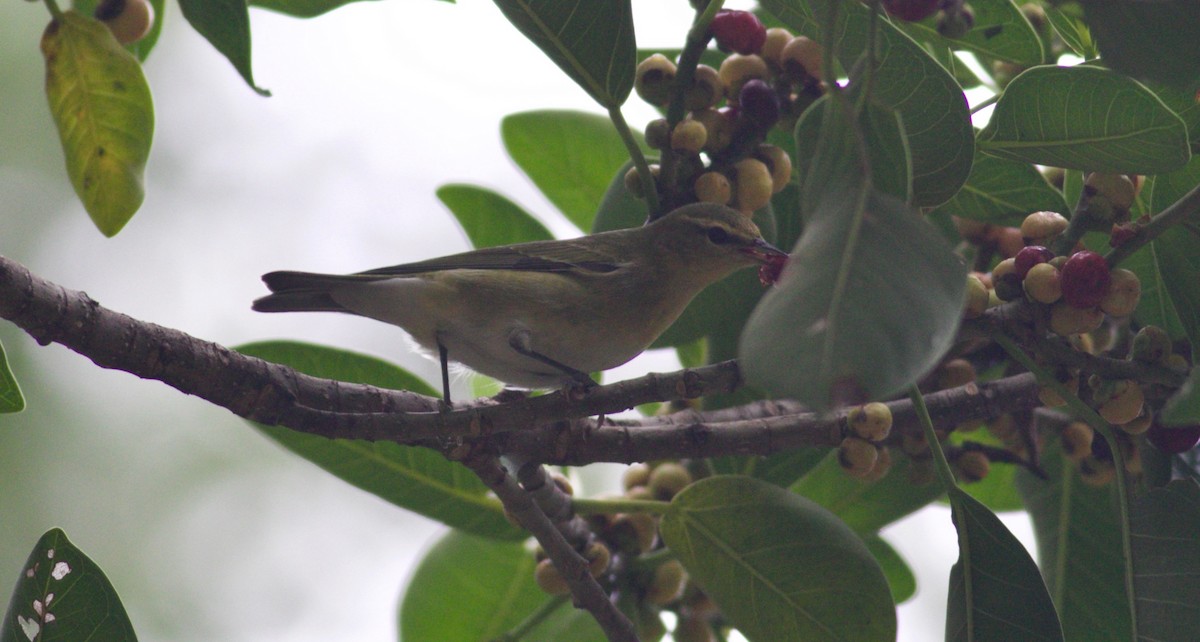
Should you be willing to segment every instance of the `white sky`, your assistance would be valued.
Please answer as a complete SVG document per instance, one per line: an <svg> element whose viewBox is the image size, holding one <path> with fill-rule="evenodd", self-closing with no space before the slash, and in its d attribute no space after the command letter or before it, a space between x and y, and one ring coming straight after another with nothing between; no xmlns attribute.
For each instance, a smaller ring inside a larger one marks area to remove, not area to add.
<svg viewBox="0 0 1200 642"><path fill-rule="evenodd" d="M499 119L508 112L551 107L596 110L581 91L506 23L490 1L466 0L458 5L415 0L356 4L309 22L252 10L255 79L275 95L267 100L252 93L225 61L182 22L175 4L169 3L165 34L147 64L158 120L146 205L120 235L108 240L95 231L70 191L42 97L37 40L47 15L39 4L10 2L0 5L0 54L10 58L0 73L0 102L10 117L0 127L0 197L6 204L0 252L24 262L40 275L88 293L111 308L229 345L270 338L303 339L379 355L436 381L435 365L411 355L400 332L381 324L337 315L257 315L248 303L264 293L258 275L281 268L347 272L464 250L467 243L433 193L442 183L468 181L495 188L537 214L559 235L572 230L508 160L499 139ZM0 584L10 584L38 535L58 525L110 574L143 640L395 640L395 611L405 576L440 527L367 495L284 453L226 412L152 382L102 370L62 348L41 348L4 323L0 334L29 396L30 410L0 422L0 459L25 484L17 494L0 492ZM900 640L919 642L942 638L948 571L958 553L948 511L935 506L885 532L918 573L920 594L900 609ZM634 3L640 45L679 46L690 12L685 1ZM650 355L619 371L620 377L672 368L671 355ZM1005 521L1028 546L1033 541L1027 518L1006 516ZM652 116L635 98L625 114L636 127Z"/></svg>

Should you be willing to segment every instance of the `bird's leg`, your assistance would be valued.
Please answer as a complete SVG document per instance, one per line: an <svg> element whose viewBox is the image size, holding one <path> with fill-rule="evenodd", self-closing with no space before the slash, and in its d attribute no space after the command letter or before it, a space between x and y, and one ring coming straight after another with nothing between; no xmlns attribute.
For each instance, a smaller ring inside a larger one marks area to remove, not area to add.
<svg viewBox="0 0 1200 642"><path fill-rule="evenodd" d="M528 330L524 329L513 330L509 337L509 344L518 354L537 360L558 370L569 377L573 383L588 389L597 385L593 379L586 373L566 365L536 351L531 348L531 336Z"/></svg>
<svg viewBox="0 0 1200 642"><path fill-rule="evenodd" d="M444 410L449 410L451 406L451 401L448 368L448 350L438 337L437 344L440 362L443 388L443 397L442 402Z"/></svg>

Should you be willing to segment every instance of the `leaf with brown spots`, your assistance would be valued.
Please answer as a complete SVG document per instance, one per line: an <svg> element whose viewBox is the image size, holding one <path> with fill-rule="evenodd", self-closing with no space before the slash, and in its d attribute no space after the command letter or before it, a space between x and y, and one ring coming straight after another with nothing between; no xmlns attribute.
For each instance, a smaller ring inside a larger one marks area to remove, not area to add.
<svg viewBox="0 0 1200 642"><path fill-rule="evenodd" d="M152 141L154 120L152 98L139 63L112 35L102 23L73 11L67 11L49 24L40 45L46 62L46 90L51 112L62 141L69 179L94 223L107 236L115 235L139 208L144 198L144 169Z"/></svg>

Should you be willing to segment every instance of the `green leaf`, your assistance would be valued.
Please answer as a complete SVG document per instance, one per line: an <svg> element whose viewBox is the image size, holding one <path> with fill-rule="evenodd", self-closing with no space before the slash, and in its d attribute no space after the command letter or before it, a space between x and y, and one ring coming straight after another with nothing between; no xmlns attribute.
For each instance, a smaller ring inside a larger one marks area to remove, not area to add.
<svg viewBox="0 0 1200 642"><path fill-rule="evenodd" d="M52 116L59 131L71 183L92 220L104 235L113 236L129 221L144 200L144 171L153 138L154 116L150 91L138 61L115 40L108 28L98 21L68 10L45 30L41 44L46 63L46 92Z"/></svg>
<svg viewBox="0 0 1200 642"><path fill-rule="evenodd" d="M937 31L938 18L936 14L922 21L907 23L896 20L891 21L917 40L938 43L947 43L955 49L970 51L988 58L1026 66L1042 64L1045 56L1041 39L1017 6L1009 0L989 0L970 4L974 13L974 25L963 37L955 39L944 38Z"/></svg>
<svg viewBox="0 0 1200 642"><path fill-rule="evenodd" d="M846 474L837 461L837 451L830 451L818 465L790 486L790 490L815 502L836 515L859 535L865 536L877 533L882 528L920 509L944 494L940 486L930 483L918 485L908 481L908 470L912 464L908 457L896 457L888 472L882 479L872 482L853 478Z"/></svg>
<svg viewBox="0 0 1200 642"><path fill-rule="evenodd" d="M1200 356L1200 279L1195 278L1200 272L1200 229L1193 223L1176 226L1166 231L1151 243L1156 266L1160 272L1162 284L1183 330L1192 346L1193 356ZM1179 171L1154 177L1151 189L1149 211L1156 214L1171 205L1200 183L1200 159L1195 159ZM1171 329L1170 324L1163 326Z"/></svg>
<svg viewBox="0 0 1200 642"><path fill-rule="evenodd" d="M1183 166L1190 158L1186 125L1159 98L1139 83L1116 72L1082 64L1074 67L1039 66L1029 69L1012 80L997 103L990 122L978 137L983 152L1000 157L1037 164L1102 172L1152 174L1172 171Z"/></svg>
<svg viewBox="0 0 1200 642"><path fill-rule="evenodd" d="M537 240L550 240L554 237L540 222L518 205L497 192L478 186L466 184L450 184L441 186L436 192L438 197L451 211L475 248L491 247Z"/></svg>
<svg viewBox="0 0 1200 642"><path fill-rule="evenodd" d="M899 391L931 369L953 341L960 320L966 270L935 228L896 198L870 190L855 140L860 137L852 115L842 113L838 101L829 101L818 144L811 150L799 148L796 156L815 158L805 177L802 206L806 226L779 283L764 296L742 333L739 355L747 382L778 396L794 398L820 411L838 403L881 397ZM915 315L922 323L911 323Z"/></svg>
<svg viewBox="0 0 1200 642"><path fill-rule="evenodd" d="M365 0L249 0L248 5L270 10L295 17L306 18L312 18L349 4Z"/></svg>
<svg viewBox="0 0 1200 642"><path fill-rule="evenodd" d="M1138 633L1141 640L1183 640L1194 636L1200 628L1200 506L1200 486L1195 479L1180 479L1170 482L1165 488L1154 488L1132 502L1130 513L1134 562L1134 583L1137 596Z"/></svg>
<svg viewBox="0 0 1200 642"><path fill-rule="evenodd" d="M1186 426L1200 424L1200 366L1192 369L1188 379L1175 395L1166 404L1160 417L1164 425L1175 426Z"/></svg>
<svg viewBox="0 0 1200 642"><path fill-rule="evenodd" d="M468 469L429 449L405 446L383 441L333 440L280 427L252 424L287 448L347 482L394 504L463 530L484 536L509 539L523 537L525 533L505 520L501 503L488 495L487 487ZM277 341L247 344L237 348L240 352L289 366L308 375L432 395L437 393L427 384L400 368L376 358L331 348L295 342Z"/></svg>
<svg viewBox="0 0 1200 642"><path fill-rule="evenodd" d="M1078 56L1086 60L1091 60L1099 57L1099 50L1092 36L1088 25L1077 17L1069 15L1059 8L1045 3L1043 8L1050 23L1056 32L1067 46Z"/></svg>
<svg viewBox="0 0 1200 642"><path fill-rule="evenodd" d="M1066 639L1093 642L1127 642L1131 627L1123 583L1124 566L1120 530L1117 520L1115 484L1099 488L1083 483L1073 464L1063 458L1058 439L1049 439L1041 459L1050 481L1041 480L1024 470L1018 472L1016 482L1032 518L1043 576L1056 606Z"/></svg>
<svg viewBox="0 0 1200 642"><path fill-rule="evenodd" d="M908 137L912 166L913 206L931 207L943 203L956 193L969 174L974 147L974 138L968 107L961 89L947 70L910 38L884 20L878 23L879 46L877 57L879 67L874 76L874 91L870 98L898 111ZM859 2L838 3L839 17L833 31L840 62L848 70L865 50L871 22L870 9ZM766 0L761 4L792 29L817 41L822 39L822 31L817 17L825 5L811 0Z"/></svg>
<svg viewBox="0 0 1200 642"><path fill-rule="evenodd" d="M767 483L747 477L717 476L700 480L675 496L659 527L663 540L735 627L752 640L789 641L852 640L865 642L896 639L895 607L884 574L863 541L833 515L812 502Z"/></svg>
<svg viewBox="0 0 1200 642"><path fill-rule="evenodd" d="M504 117L501 126L501 135L507 151L516 163L556 207L582 231L590 230L615 173L629 161L629 154L611 122L606 117L575 111L544 110L518 113ZM645 205L635 200L637 207L644 219ZM641 141L641 133L634 134Z"/></svg>
<svg viewBox="0 0 1200 642"><path fill-rule="evenodd" d="M951 570L946 628L946 640L1064 640L1063 632L1046 586L1033 560L1021 544L991 511L956 486L949 489L953 518L958 534L960 557Z"/></svg>
<svg viewBox="0 0 1200 642"><path fill-rule="evenodd" d="M21 570L0 634L0 642L27 642L31 640L106 640L135 641L136 634L116 591L100 567L69 541L62 530L55 528L45 533L39 540Z"/></svg>
<svg viewBox="0 0 1200 642"><path fill-rule="evenodd" d="M399 615L400 639L417 642L435 640L475 641L482 642L496 639L516 626L550 598L534 582L535 556L523 543L491 540L452 530L444 536L426 553L410 579L401 602ZM603 633L588 613L565 604L521 640L569 640L604 642ZM574 634L558 638L570 626Z"/></svg>
<svg viewBox="0 0 1200 642"><path fill-rule="evenodd" d="M8 364L2 343L0 345L0 413L14 413L23 410L26 404L19 385Z"/></svg>
<svg viewBox="0 0 1200 642"><path fill-rule="evenodd" d="M1130 2L1123 0L1084 0L1084 6L1087 19L1106 64L1117 70L1135 77L1156 80L1193 92L1200 88L1200 4L1192 0L1160 0L1153 2Z"/></svg>
<svg viewBox="0 0 1200 642"><path fill-rule="evenodd" d="M897 604L903 603L915 595L916 591L916 579L911 569L902 557L888 542L877 535L863 537L864 542L882 568L889 585L893 600Z"/></svg>
<svg viewBox="0 0 1200 642"><path fill-rule="evenodd" d="M629 0L495 0L496 4L512 24L601 105L607 108L616 108L624 102L633 87L636 51L632 14Z"/></svg>
<svg viewBox="0 0 1200 642"><path fill-rule="evenodd" d="M179 0L180 8L186 20L201 35L220 53L227 58L248 85L261 96L270 96L270 92L257 86L254 81L251 60L251 32L247 4L247 0Z"/></svg>
<svg viewBox="0 0 1200 642"><path fill-rule="evenodd" d="M1008 160L977 152L970 176L961 190L950 200L934 211L939 214L953 215L1003 226L1019 226L1026 216L1032 212L1045 210L1066 213L1067 207L1061 192L1052 187L1033 164Z"/></svg>

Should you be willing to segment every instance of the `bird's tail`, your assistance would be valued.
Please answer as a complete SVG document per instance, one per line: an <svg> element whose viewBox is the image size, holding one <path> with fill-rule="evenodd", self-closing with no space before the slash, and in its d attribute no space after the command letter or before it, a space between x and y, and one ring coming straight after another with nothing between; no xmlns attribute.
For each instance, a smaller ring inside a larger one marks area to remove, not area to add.
<svg viewBox="0 0 1200 642"><path fill-rule="evenodd" d="M328 311L349 312L345 307L339 304L332 298L330 291L337 286L362 280L353 276L330 275L295 271L279 271L266 274L261 278L273 294L259 298L252 303L252 309L261 312Z"/></svg>

